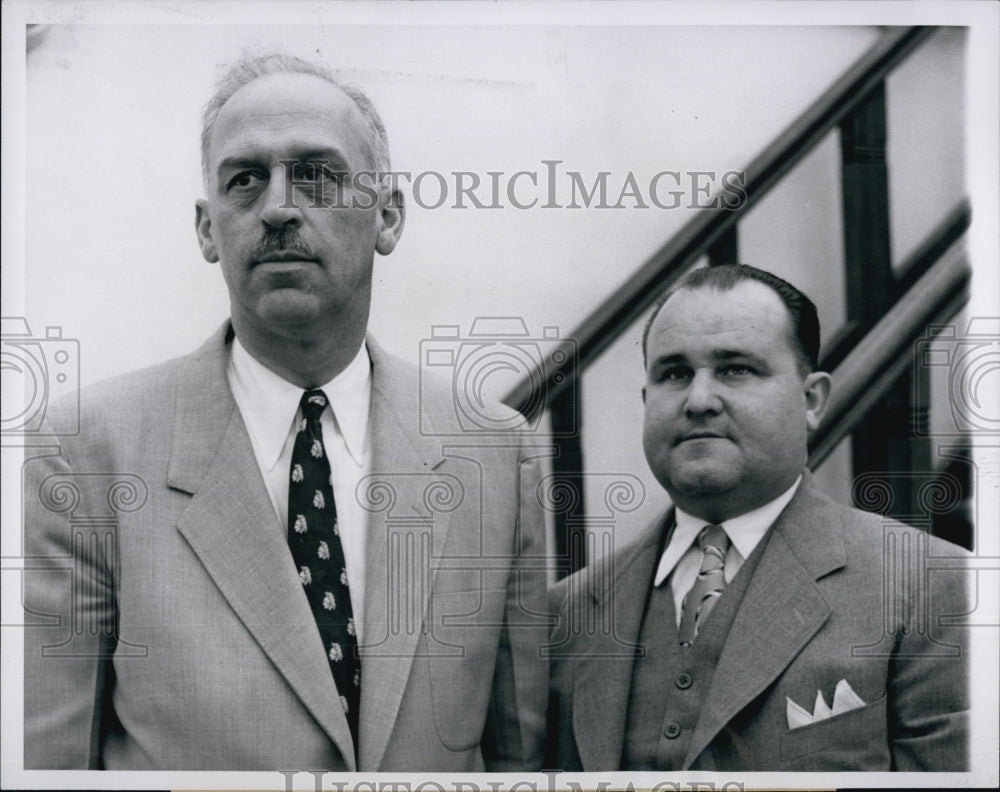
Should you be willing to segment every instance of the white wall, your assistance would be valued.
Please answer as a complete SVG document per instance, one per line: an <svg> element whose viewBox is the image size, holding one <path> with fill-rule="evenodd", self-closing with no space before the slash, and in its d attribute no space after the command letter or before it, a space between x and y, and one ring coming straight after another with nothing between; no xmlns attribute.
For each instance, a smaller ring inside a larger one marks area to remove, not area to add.
<svg viewBox="0 0 1000 792"><path fill-rule="evenodd" d="M644 184L658 171L739 171L881 35L874 25L844 26L496 25L324 24L274 25L196 24L63 24L36 31L27 63L25 276L24 312L36 334L53 324L80 342L83 384L183 353L197 346L227 315L227 296L217 266L203 262L195 244L193 202L201 193L198 141L201 107L210 94L217 66L245 48L278 47L337 66L370 92L388 124L395 170L444 172L544 171L543 159L561 160L560 171L578 170L589 183L601 171L611 171L612 199L630 171ZM385 346L417 363L419 344L436 324L470 325L477 316L521 316L533 334L554 325L565 337L597 304L699 209L516 209L505 200L503 209L422 208L411 197L405 235L393 256L377 260L372 327ZM963 193L962 115L963 49L961 32L940 35L890 84L891 188L908 199L894 205L891 232L896 256L907 253L954 196ZM772 269L805 289L819 306L823 327L831 331L844 318L837 140L835 133L750 215L740 229L741 261ZM637 528L667 500L648 472L640 447L640 322L584 377L585 465L589 475L631 473L645 482L647 500L632 525ZM849 484L848 456L841 450L821 472L826 488L843 500ZM601 493L590 488L589 507L599 509ZM570 203L564 176L558 202Z"/></svg>
<svg viewBox="0 0 1000 792"><path fill-rule="evenodd" d="M762 147L878 35L874 28L769 28L443 27L250 27L85 25L53 27L28 60L27 155L27 316L37 325L58 324L81 341L85 382L188 351L225 317L227 301L220 273L200 258L193 230L193 202L201 193L198 146L200 108L210 94L216 64L228 60L244 46L280 45L307 58L321 57L367 88L386 118L396 170L443 172L543 170L542 159L557 159L589 180L605 169L616 186L633 170L644 184L660 170L735 170ZM423 209L411 200L406 232L395 254L377 262L373 328L388 347L411 358L433 323L468 324L477 315L522 315L532 330L555 324L566 333L697 209L455 209ZM436 190L424 182L424 203L432 203Z"/></svg>

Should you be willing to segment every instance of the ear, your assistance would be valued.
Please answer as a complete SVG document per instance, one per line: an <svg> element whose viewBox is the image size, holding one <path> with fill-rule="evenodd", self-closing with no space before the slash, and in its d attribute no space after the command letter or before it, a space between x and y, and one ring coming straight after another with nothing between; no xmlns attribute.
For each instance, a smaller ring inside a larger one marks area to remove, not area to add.
<svg viewBox="0 0 1000 792"><path fill-rule="evenodd" d="M808 433L813 433L819 426L828 406L832 383L830 375L824 372L812 372L804 379L804 391L806 406L806 418Z"/></svg>
<svg viewBox="0 0 1000 792"><path fill-rule="evenodd" d="M403 195L399 190L386 191L385 199L381 206L375 250L382 255L389 255L395 247L402 233L405 220L405 207Z"/></svg>
<svg viewBox="0 0 1000 792"><path fill-rule="evenodd" d="M198 199L196 203L196 211L195 224L200 249L205 260L211 263L217 263L219 259L211 233L211 220L206 199Z"/></svg>

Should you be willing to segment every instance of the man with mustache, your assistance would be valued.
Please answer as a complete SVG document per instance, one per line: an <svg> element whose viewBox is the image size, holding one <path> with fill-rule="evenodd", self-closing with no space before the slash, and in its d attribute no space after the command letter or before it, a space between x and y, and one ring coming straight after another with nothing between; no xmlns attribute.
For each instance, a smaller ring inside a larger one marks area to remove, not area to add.
<svg viewBox="0 0 1000 792"><path fill-rule="evenodd" d="M61 453L27 465L26 554L42 559L72 558L73 575L38 569L25 574L26 610L25 758L27 768L464 772L533 770L540 767L548 670L537 648L545 639L542 519L538 503L518 496L535 490L537 464L515 430L493 443L462 443L450 383L420 382L416 368L385 353L367 334L374 254L390 255L404 230L404 199L390 184L386 130L369 98L318 65L283 54L244 59L225 72L205 110L202 149L206 197L196 202L196 231L203 258L220 266L230 294L231 316L194 354L84 390L80 436L63 438ZM76 515L109 515L114 519L82 527ZM487 404L497 422L511 422L509 410ZM65 418L53 407L53 432Z"/></svg>
<svg viewBox="0 0 1000 792"><path fill-rule="evenodd" d="M552 641L551 766L567 770L841 771L958 770L968 769L967 627L960 625L967 610L961 549L894 521L838 505L819 494L806 468L808 436L819 426L831 389L831 376L816 369L821 337L815 306L801 291L772 274L747 266L717 266L693 271L659 300L645 331L644 448L649 465L675 506L634 542L557 584L551 596L556 625ZM949 556L951 570L927 569L924 560Z"/></svg>

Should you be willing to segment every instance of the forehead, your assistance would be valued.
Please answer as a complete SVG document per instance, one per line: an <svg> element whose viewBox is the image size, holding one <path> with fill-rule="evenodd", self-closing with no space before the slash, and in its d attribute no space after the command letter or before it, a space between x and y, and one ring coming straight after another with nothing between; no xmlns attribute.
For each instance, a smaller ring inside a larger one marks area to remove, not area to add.
<svg viewBox="0 0 1000 792"><path fill-rule="evenodd" d="M769 287L754 281L741 281L729 290L719 290L711 286L679 290L664 304L650 329L648 344L649 358L667 355L693 355L710 351L745 351L772 356L785 352L794 355L792 344L794 332L791 317L781 298Z"/></svg>
<svg viewBox="0 0 1000 792"><path fill-rule="evenodd" d="M340 152L349 160L348 164L361 166L359 161L368 155L367 125L353 100L338 87L316 76L303 74L276 74L263 77L242 86L221 108L215 123L210 144L210 163L213 168L223 157L249 155L282 157L294 155L295 149L312 150L332 149Z"/></svg>

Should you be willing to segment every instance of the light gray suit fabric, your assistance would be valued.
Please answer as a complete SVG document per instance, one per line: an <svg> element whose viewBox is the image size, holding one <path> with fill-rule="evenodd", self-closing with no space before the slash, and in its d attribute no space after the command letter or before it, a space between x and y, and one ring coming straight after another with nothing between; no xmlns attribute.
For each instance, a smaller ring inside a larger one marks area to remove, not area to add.
<svg viewBox="0 0 1000 792"><path fill-rule="evenodd" d="M458 437L450 383L419 378L416 368L388 356L372 341L371 473L357 492L369 508L359 761L309 606L226 379L228 323L194 354L83 390L80 434L61 438L61 451L26 462L24 532L31 569L25 573L25 765L29 768L429 771L531 770L540 767L548 669L537 648L546 637L543 518L535 493L539 463L519 432L475 445L475 437ZM63 420L53 408L53 429Z"/></svg>
<svg viewBox="0 0 1000 792"><path fill-rule="evenodd" d="M960 568L965 551L900 523L836 504L816 492L807 472L798 492L777 520L733 620L686 753L682 769L724 771L964 770L968 763L968 628L957 625L967 611L966 574ZM621 769L626 715L634 654L645 650L638 642L645 599L658 559L661 520L631 545L554 586L549 603L555 618L551 656L550 740L546 766L568 770L605 771ZM835 686L845 678L866 706L793 730L788 729L786 697L812 712L818 690L830 706Z"/></svg>

